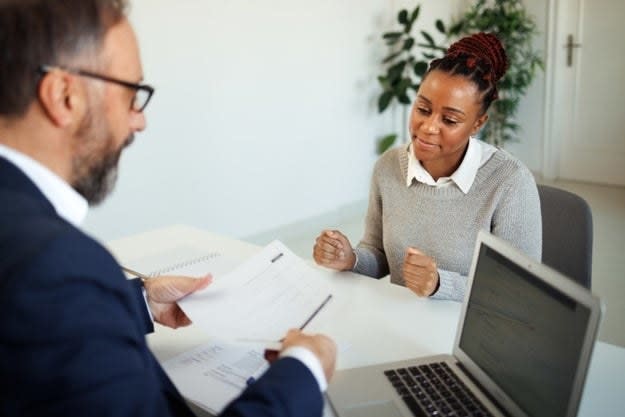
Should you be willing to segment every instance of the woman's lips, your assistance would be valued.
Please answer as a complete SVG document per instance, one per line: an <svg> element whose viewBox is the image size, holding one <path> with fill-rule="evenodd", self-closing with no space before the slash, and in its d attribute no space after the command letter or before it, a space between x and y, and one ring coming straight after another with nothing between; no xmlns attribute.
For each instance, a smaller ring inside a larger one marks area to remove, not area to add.
<svg viewBox="0 0 625 417"><path fill-rule="evenodd" d="M414 135L413 140L417 146L423 149L429 150L433 150L439 148L439 145L437 144L425 141L415 136Z"/></svg>

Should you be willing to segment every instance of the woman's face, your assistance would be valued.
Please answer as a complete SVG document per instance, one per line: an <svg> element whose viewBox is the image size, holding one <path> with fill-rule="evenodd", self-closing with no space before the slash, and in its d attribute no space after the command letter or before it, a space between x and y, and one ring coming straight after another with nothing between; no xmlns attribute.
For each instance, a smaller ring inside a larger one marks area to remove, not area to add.
<svg viewBox="0 0 625 417"><path fill-rule="evenodd" d="M469 141L469 137L478 132L487 119L487 114L480 115L481 109L481 96L475 84L465 77L434 70L428 74L419 89L412 109L409 127L415 156L434 179L452 174L460 164Z"/></svg>

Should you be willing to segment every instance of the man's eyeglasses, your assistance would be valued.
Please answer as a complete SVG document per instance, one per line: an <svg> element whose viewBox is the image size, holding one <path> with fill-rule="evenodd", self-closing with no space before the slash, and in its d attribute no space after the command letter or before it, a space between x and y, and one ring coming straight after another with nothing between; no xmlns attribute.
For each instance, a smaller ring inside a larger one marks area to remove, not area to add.
<svg viewBox="0 0 625 417"><path fill-rule="evenodd" d="M152 86L134 83L99 74L83 70L60 66L44 65L39 66L39 71L43 74L47 73L55 69L57 69L81 76L112 83L134 90L135 94L130 106L133 111L139 112L143 112L150 100L155 90Z"/></svg>

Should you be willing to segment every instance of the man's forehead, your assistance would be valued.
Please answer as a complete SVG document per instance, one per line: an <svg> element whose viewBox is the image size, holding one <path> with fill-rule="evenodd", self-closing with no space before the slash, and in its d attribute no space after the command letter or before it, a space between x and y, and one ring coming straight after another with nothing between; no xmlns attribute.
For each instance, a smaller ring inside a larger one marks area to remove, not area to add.
<svg viewBox="0 0 625 417"><path fill-rule="evenodd" d="M103 46L103 55L109 63L109 69L113 75L126 78L131 78L136 81L143 77L142 67L140 57L138 42L134 31L128 20L125 18L108 29L105 35Z"/></svg>

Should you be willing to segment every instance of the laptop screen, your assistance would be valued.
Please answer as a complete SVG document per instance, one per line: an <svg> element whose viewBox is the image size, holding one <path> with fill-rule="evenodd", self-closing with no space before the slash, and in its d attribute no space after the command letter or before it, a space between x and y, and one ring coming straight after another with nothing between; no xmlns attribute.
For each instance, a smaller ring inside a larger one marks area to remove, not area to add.
<svg viewBox="0 0 625 417"><path fill-rule="evenodd" d="M474 363L478 366L514 401L528 414L534 416L565 416L569 402L591 312L589 308L576 302L484 244L480 244L480 251L465 315L463 330L459 340L459 346Z"/></svg>

